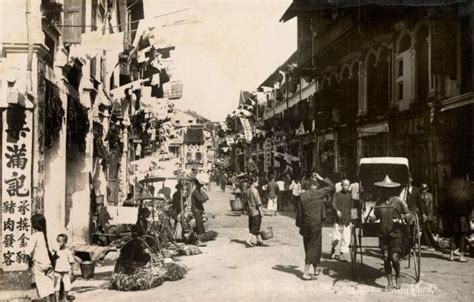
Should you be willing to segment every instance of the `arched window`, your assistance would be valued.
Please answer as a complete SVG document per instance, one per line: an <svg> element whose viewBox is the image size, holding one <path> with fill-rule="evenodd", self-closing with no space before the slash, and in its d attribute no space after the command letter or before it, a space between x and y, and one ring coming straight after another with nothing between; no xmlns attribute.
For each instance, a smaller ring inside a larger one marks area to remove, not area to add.
<svg viewBox="0 0 474 302"><path fill-rule="evenodd" d="M191 152L187 152L186 156L187 162L192 162L193 158L192 157L192 153Z"/></svg>
<svg viewBox="0 0 474 302"><path fill-rule="evenodd" d="M196 152L195 156L196 160L196 162L200 163L201 161L202 163L202 153L200 152Z"/></svg>
<svg viewBox="0 0 474 302"><path fill-rule="evenodd" d="M352 72L349 68L345 68L341 74L341 85L340 108L340 115L341 123L349 123L355 121L357 115L358 101L358 64L354 64Z"/></svg>

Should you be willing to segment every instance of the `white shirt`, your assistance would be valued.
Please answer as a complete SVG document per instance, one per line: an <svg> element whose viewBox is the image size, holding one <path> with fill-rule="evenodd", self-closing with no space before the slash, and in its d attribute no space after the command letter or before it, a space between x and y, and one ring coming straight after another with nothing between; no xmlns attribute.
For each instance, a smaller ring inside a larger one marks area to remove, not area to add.
<svg viewBox="0 0 474 302"><path fill-rule="evenodd" d="M57 255L58 257L56 261L55 270L57 272L69 272L71 269L71 264L75 262L74 258L71 251L67 248L65 248L57 251Z"/></svg>
<svg viewBox="0 0 474 302"><path fill-rule="evenodd" d="M407 190L405 186L401 192L399 196L402 201L406 202L407 196ZM412 192L412 188L414 187L410 186L408 189L408 191L411 195Z"/></svg>
<svg viewBox="0 0 474 302"><path fill-rule="evenodd" d="M48 251L45 240L44 235L42 232L36 232L31 235L26 251L25 250L26 254L31 255L32 258L35 262L47 265L51 263L49 258Z"/></svg>
<svg viewBox="0 0 474 302"><path fill-rule="evenodd" d="M293 196L300 196L301 192L302 192L301 183L297 183L294 181L292 181L292 182L289 188L291 188L289 189L293 191L292 192Z"/></svg>
<svg viewBox="0 0 474 302"><path fill-rule="evenodd" d="M279 185L279 190L281 191L285 191L285 186L284 188L285 182L281 180L280 180L278 181L277 182L278 187Z"/></svg>
<svg viewBox="0 0 474 302"><path fill-rule="evenodd" d="M355 182L351 184L349 189L351 192L351 198L354 200L359 200L359 183Z"/></svg>

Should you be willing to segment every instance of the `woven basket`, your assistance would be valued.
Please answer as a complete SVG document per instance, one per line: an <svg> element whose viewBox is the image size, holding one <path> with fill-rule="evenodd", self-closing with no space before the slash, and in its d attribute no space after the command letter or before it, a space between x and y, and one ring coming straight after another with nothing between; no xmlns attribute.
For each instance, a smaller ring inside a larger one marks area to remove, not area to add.
<svg viewBox="0 0 474 302"><path fill-rule="evenodd" d="M274 234L273 233L273 229L272 227L268 227L266 228L260 232L260 236L261 236L263 240L267 240L273 238Z"/></svg>

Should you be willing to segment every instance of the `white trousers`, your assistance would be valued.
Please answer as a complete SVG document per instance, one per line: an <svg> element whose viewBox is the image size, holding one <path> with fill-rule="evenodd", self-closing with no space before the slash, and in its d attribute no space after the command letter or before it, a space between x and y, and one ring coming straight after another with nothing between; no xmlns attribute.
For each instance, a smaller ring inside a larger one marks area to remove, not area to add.
<svg viewBox="0 0 474 302"><path fill-rule="evenodd" d="M277 209L277 198L272 199L270 198L269 197L268 202L267 209L270 211L275 211L276 213Z"/></svg>
<svg viewBox="0 0 474 302"><path fill-rule="evenodd" d="M349 253L349 247L351 240L351 233L352 223L346 226L341 224L335 223L334 222L333 235L333 245L336 249L335 242L337 239L339 246L340 244L340 252L344 254Z"/></svg>

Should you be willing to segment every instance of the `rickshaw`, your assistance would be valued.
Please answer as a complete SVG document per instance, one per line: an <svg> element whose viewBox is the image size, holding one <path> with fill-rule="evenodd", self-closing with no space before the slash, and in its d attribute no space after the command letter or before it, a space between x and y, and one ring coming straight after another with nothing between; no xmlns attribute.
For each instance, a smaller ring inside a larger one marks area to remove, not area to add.
<svg viewBox="0 0 474 302"><path fill-rule="evenodd" d="M409 166L407 158L395 157L376 157L372 158L361 158L359 167L360 193L360 201L357 218L354 221L354 226L351 232L351 240L350 249L352 269L352 276L354 280L363 267L363 259L364 249L369 248L374 248L379 246L363 245L362 238L374 237L378 238L379 226L379 222L373 222L370 218L373 214L376 207L376 190L374 183L383 179L387 174L393 181L401 184L401 189L408 189L409 173ZM421 230L418 216L415 214L411 222L404 222L403 230L406 237L406 255L408 262L408 269L413 264L415 282L419 282L421 274Z"/></svg>

